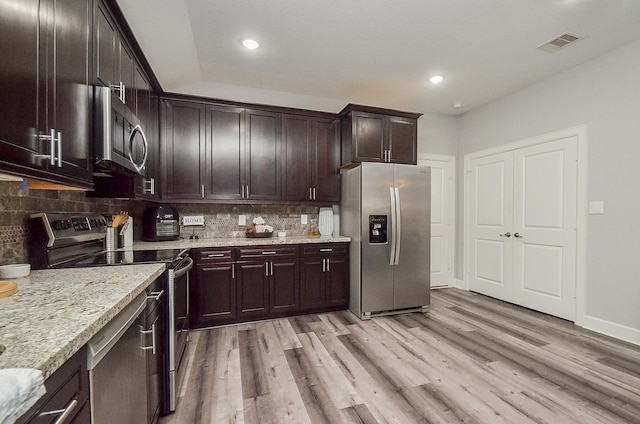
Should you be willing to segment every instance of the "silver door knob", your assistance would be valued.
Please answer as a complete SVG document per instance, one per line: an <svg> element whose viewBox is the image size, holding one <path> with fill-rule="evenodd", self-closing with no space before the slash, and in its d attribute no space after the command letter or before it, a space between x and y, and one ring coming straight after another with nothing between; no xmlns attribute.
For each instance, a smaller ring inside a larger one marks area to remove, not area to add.
<svg viewBox="0 0 640 424"><path fill-rule="evenodd" d="M507 232L503 234L499 234L500 237L511 237L511 233L509 232Z"/></svg>
<svg viewBox="0 0 640 424"><path fill-rule="evenodd" d="M521 236L517 231L514 235L515 238L523 238L522 234Z"/></svg>

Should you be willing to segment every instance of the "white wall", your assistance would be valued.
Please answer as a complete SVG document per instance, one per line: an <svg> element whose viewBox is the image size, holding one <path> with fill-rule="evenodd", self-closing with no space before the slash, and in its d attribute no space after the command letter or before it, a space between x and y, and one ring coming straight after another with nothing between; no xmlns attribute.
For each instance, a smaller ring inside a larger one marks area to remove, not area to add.
<svg viewBox="0 0 640 424"><path fill-rule="evenodd" d="M456 122L456 117L437 114L426 113L418 119L418 153L427 154L456 155L457 151L456 130L455 132Z"/></svg>
<svg viewBox="0 0 640 424"><path fill-rule="evenodd" d="M605 215L589 215L587 225L586 312L594 329L599 321L607 328L616 327L634 336L626 338L638 343L640 331L640 227L636 222L640 217L640 42L636 42L556 75L468 113L458 118L456 124L458 135L458 193L456 278L462 278L463 192L463 156L472 152L583 124L587 126L588 152L588 200L604 200Z"/></svg>

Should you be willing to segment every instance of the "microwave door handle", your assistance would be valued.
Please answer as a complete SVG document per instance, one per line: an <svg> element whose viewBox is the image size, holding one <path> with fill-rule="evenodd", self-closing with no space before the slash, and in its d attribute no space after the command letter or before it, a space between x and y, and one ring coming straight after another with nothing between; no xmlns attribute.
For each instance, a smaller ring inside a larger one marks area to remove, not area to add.
<svg viewBox="0 0 640 424"><path fill-rule="evenodd" d="M144 132L139 123L131 131L129 135L129 158L131 162L139 173L144 167L146 163L148 154L148 143ZM143 157L141 165L136 163L133 157L133 145L135 138L136 133L139 133L142 139L143 143Z"/></svg>

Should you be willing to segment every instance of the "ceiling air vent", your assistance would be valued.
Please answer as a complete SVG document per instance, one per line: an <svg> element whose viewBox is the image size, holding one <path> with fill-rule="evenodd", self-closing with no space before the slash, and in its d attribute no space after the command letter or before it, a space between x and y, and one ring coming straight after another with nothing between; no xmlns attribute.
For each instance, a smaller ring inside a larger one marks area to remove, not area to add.
<svg viewBox="0 0 640 424"><path fill-rule="evenodd" d="M565 33L537 47L539 49L545 51L549 53L555 53L560 49L583 38L583 37L568 33Z"/></svg>

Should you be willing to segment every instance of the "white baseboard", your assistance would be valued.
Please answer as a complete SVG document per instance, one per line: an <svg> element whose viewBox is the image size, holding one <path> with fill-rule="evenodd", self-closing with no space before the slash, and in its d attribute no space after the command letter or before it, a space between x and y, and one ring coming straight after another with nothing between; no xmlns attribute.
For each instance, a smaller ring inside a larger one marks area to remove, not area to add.
<svg viewBox="0 0 640 424"><path fill-rule="evenodd" d="M468 290L467 288L464 280L456 279L454 279L452 287L459 288L459 289Z"/></svg>
<svg viewBox="0 0 640 424"><path fill-rule="evenodd" d="M633 344L640 345L640 329L630 327L615 323L591 316L585 315L583 322L583 328L590 330L628 342Z"/></svg>

